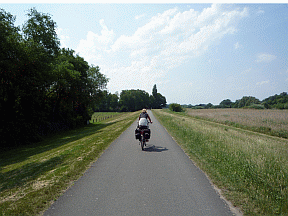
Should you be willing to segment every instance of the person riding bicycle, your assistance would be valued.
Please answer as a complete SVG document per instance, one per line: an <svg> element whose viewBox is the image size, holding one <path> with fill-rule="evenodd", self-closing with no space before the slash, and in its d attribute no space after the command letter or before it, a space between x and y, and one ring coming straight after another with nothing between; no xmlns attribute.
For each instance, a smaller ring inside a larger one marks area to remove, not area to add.
<svg viewBox="0 0 288 216"><path fill-rule="evenodd" d="M141 118L145 118L147 121L147 117L152 125L152 122L150 116L148 114L146 109L143 109L141 114L139 116L139 122Z"/></svg>

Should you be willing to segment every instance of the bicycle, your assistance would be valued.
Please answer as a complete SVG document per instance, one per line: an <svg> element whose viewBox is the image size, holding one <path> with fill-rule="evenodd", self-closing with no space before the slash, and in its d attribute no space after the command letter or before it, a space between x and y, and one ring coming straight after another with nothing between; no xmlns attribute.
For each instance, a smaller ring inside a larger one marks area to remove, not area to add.
<svg viewBox="0 0 288 216"><path fill-rule="evenodd" d="M144 150L144 146L146 146L146 143L149 142L150 136L150 129L148 127L149 121L147 125L147 126L143 128L144 127L138 127L140 128L136 129L136 139L139 139L139 144L141 147L142 151Z"/></svg>

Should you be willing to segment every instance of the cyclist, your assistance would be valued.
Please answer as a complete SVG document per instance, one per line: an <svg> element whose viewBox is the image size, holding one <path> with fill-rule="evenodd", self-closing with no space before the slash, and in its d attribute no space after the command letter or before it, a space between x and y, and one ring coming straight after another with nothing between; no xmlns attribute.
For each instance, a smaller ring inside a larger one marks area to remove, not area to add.
<svg viewBox="0 0 288 216"><path fill-rule="evenodd" d="M147 117L152 125L152 122L150 116L148 114L146 109L143 109L142 112L139 117L139 121L142 117L143 118L147 119Z"/></svg>

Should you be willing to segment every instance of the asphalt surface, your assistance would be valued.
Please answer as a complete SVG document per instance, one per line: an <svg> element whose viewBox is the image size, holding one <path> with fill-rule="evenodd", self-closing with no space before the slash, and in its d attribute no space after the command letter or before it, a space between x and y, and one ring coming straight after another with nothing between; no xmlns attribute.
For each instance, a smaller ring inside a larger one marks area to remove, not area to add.
<svg viewBox="0 0 288 216"><path fill-rule="evenodd" d="M134 132L137 124L136 120L118 139L114 141L106 151L101 156L72 187L67 190L44 214L45 216L52 215L78 215L148 215L193 215L197 216L206 215L220 216L229 215L233 215L228 206L219 196L203 172L193 164L188 157L171 137L160 123L156 120L151 112L148 112L154 124L150 124L151 134L151 138L146 147L145 151L142 151L138 141L135 139Z"/></svg>

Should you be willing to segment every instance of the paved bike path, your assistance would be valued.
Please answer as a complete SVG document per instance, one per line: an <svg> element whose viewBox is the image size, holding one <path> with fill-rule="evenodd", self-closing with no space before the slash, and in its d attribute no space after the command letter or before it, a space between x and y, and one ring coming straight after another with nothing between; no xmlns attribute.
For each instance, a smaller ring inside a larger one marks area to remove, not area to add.
<svg viewBox="0 0 288 216"><path fill-rule="evenodd" d="M117 139L112 144L72 187L67 190L44 214L45 216L52 215L118 215L193 215L197 216L206 215L216 216L233 215L228 206L215 191L202 171L197 168L171 137L160 123L156 120L151 112L148 112L154 124L150 124L151 134L151 138L146 147L145 151L142 151L138 141L135 140L134 131L136 127L137 120Z"/></svg>

